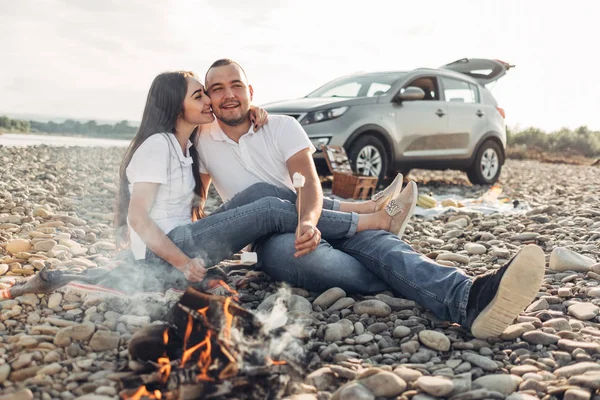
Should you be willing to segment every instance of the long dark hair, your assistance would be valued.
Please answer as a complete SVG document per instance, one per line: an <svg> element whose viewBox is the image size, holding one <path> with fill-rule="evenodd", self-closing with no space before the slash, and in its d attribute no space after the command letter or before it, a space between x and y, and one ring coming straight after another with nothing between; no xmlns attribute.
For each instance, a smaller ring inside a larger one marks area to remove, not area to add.
<svg viewBox="0 0 600 400"><path fill-rule="evenodd" d="M198 79L193 72L183 71L166 72L159 75L153 81L149 91L140 126L134 138L128 148L121 163L119 175L120 179L120 185L116 201L115 224L115 237L118 247L129 245L129 231L127 223L128 210L130 201L129 182L126 175L126 170L134 153L147 138L155 134L164 133L174 134L177 120L183 113L184 109L183 105L187 90L187 77ZM203 207L205 199L204 189L200 178L198 153L195 147L196 129L190 138L192 145L189 150L194 163L192 170L195 183L195 194L191 212L193 221L203 217Z"/></svg>

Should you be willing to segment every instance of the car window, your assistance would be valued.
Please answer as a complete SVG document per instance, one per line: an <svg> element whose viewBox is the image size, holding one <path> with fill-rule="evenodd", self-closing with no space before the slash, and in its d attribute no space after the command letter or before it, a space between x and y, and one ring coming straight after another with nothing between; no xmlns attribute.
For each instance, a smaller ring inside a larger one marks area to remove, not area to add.
<svg viewBox="0 0 600 400"><path fill-rule="evenodd" d="M401 72L391 72L389 73L381 73L362 75L354 75L342 78L328 83L308 95L307 97L346 97L350 98L361 97L370 97L379 96L387 93L394 84L407 73Z"/></svg>
<svg viewBox="0 0 600 400"><path fill-rule="evenodd" d="M371 84L367 93L367 97L379 96L385 94L391 87L391 85L382 83L375 82L371 83Z"/></svg>
<svg viewBox="0 0 600 400"><path fill-rule="evenodd" d="M440 100L438 85L436 77L430 76L432 77L420 77L415 79L406 85L402 90L402 91L406 88L411 86L420 88L425 92L425 96L422 100Z"/></svg>
<svg viewBox="0 0 600 400"><path fill-rule="evenodd" d="M361 84L357 82L350 82L332 88L322 94L322 97L357 97L359 92L361 88Z"/></svg>
<svg viewBox="0 0 600 400"><path fill-rule="evenodd" d="M441 77L443 87L445 100L448 102L471 103L479 103L479 93L476 85L456 79Z"/></svg>

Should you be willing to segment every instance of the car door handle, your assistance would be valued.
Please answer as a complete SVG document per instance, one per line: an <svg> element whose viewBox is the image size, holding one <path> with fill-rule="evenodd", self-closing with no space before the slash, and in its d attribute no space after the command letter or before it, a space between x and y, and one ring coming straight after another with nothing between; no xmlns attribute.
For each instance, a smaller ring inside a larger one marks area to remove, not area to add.
<svg viewBox="0 0 600 400"><path fill-rule="evenodd" d="M438 109L435 114L440 117L444 116L446 114L442 111L444 110Z"/></svg>
<svg viewBox="0 0 600 400"><path fill-rule="evenodd" d="M481 117L485 114L480 110L477 110L476 115L480 117Z"/></svg>

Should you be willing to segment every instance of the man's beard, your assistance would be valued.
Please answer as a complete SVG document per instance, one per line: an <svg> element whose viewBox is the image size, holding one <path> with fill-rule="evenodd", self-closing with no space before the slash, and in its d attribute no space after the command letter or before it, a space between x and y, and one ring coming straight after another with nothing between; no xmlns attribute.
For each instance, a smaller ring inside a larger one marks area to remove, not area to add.
<svg viewBox="0 0 600 400"><path fill-rule="evenodd" d="M248 118L249 110L248 110L239 117L235 118L229 118L222 116L218 116L217 114L217 118L222 122L229 126L233 127L242 124L248 120Z"/></svg>

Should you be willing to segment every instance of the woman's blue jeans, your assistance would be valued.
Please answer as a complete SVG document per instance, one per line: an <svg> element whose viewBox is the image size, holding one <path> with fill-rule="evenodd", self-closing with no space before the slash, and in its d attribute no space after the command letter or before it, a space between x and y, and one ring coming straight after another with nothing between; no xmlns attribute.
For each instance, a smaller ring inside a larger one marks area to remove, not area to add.
<svg viewBox="0 0 600 400"><path fill-rule="evenodd" d="M201 258L207 266L214 265L231 256L259 238L275 233L290 232L293 236L298 224L298 216L295 204L287 200L265 195L259 196L255 187L251 187L237 195L224 207L204 218L189 224L172 229L167 235L183 252L191 258ZM317 225L323 238L336 239L353 236L356 232L358 224L358 213L344 213L325 209ZM148 249L146 255L146 261L152 263L166 263Z"/></svg>

